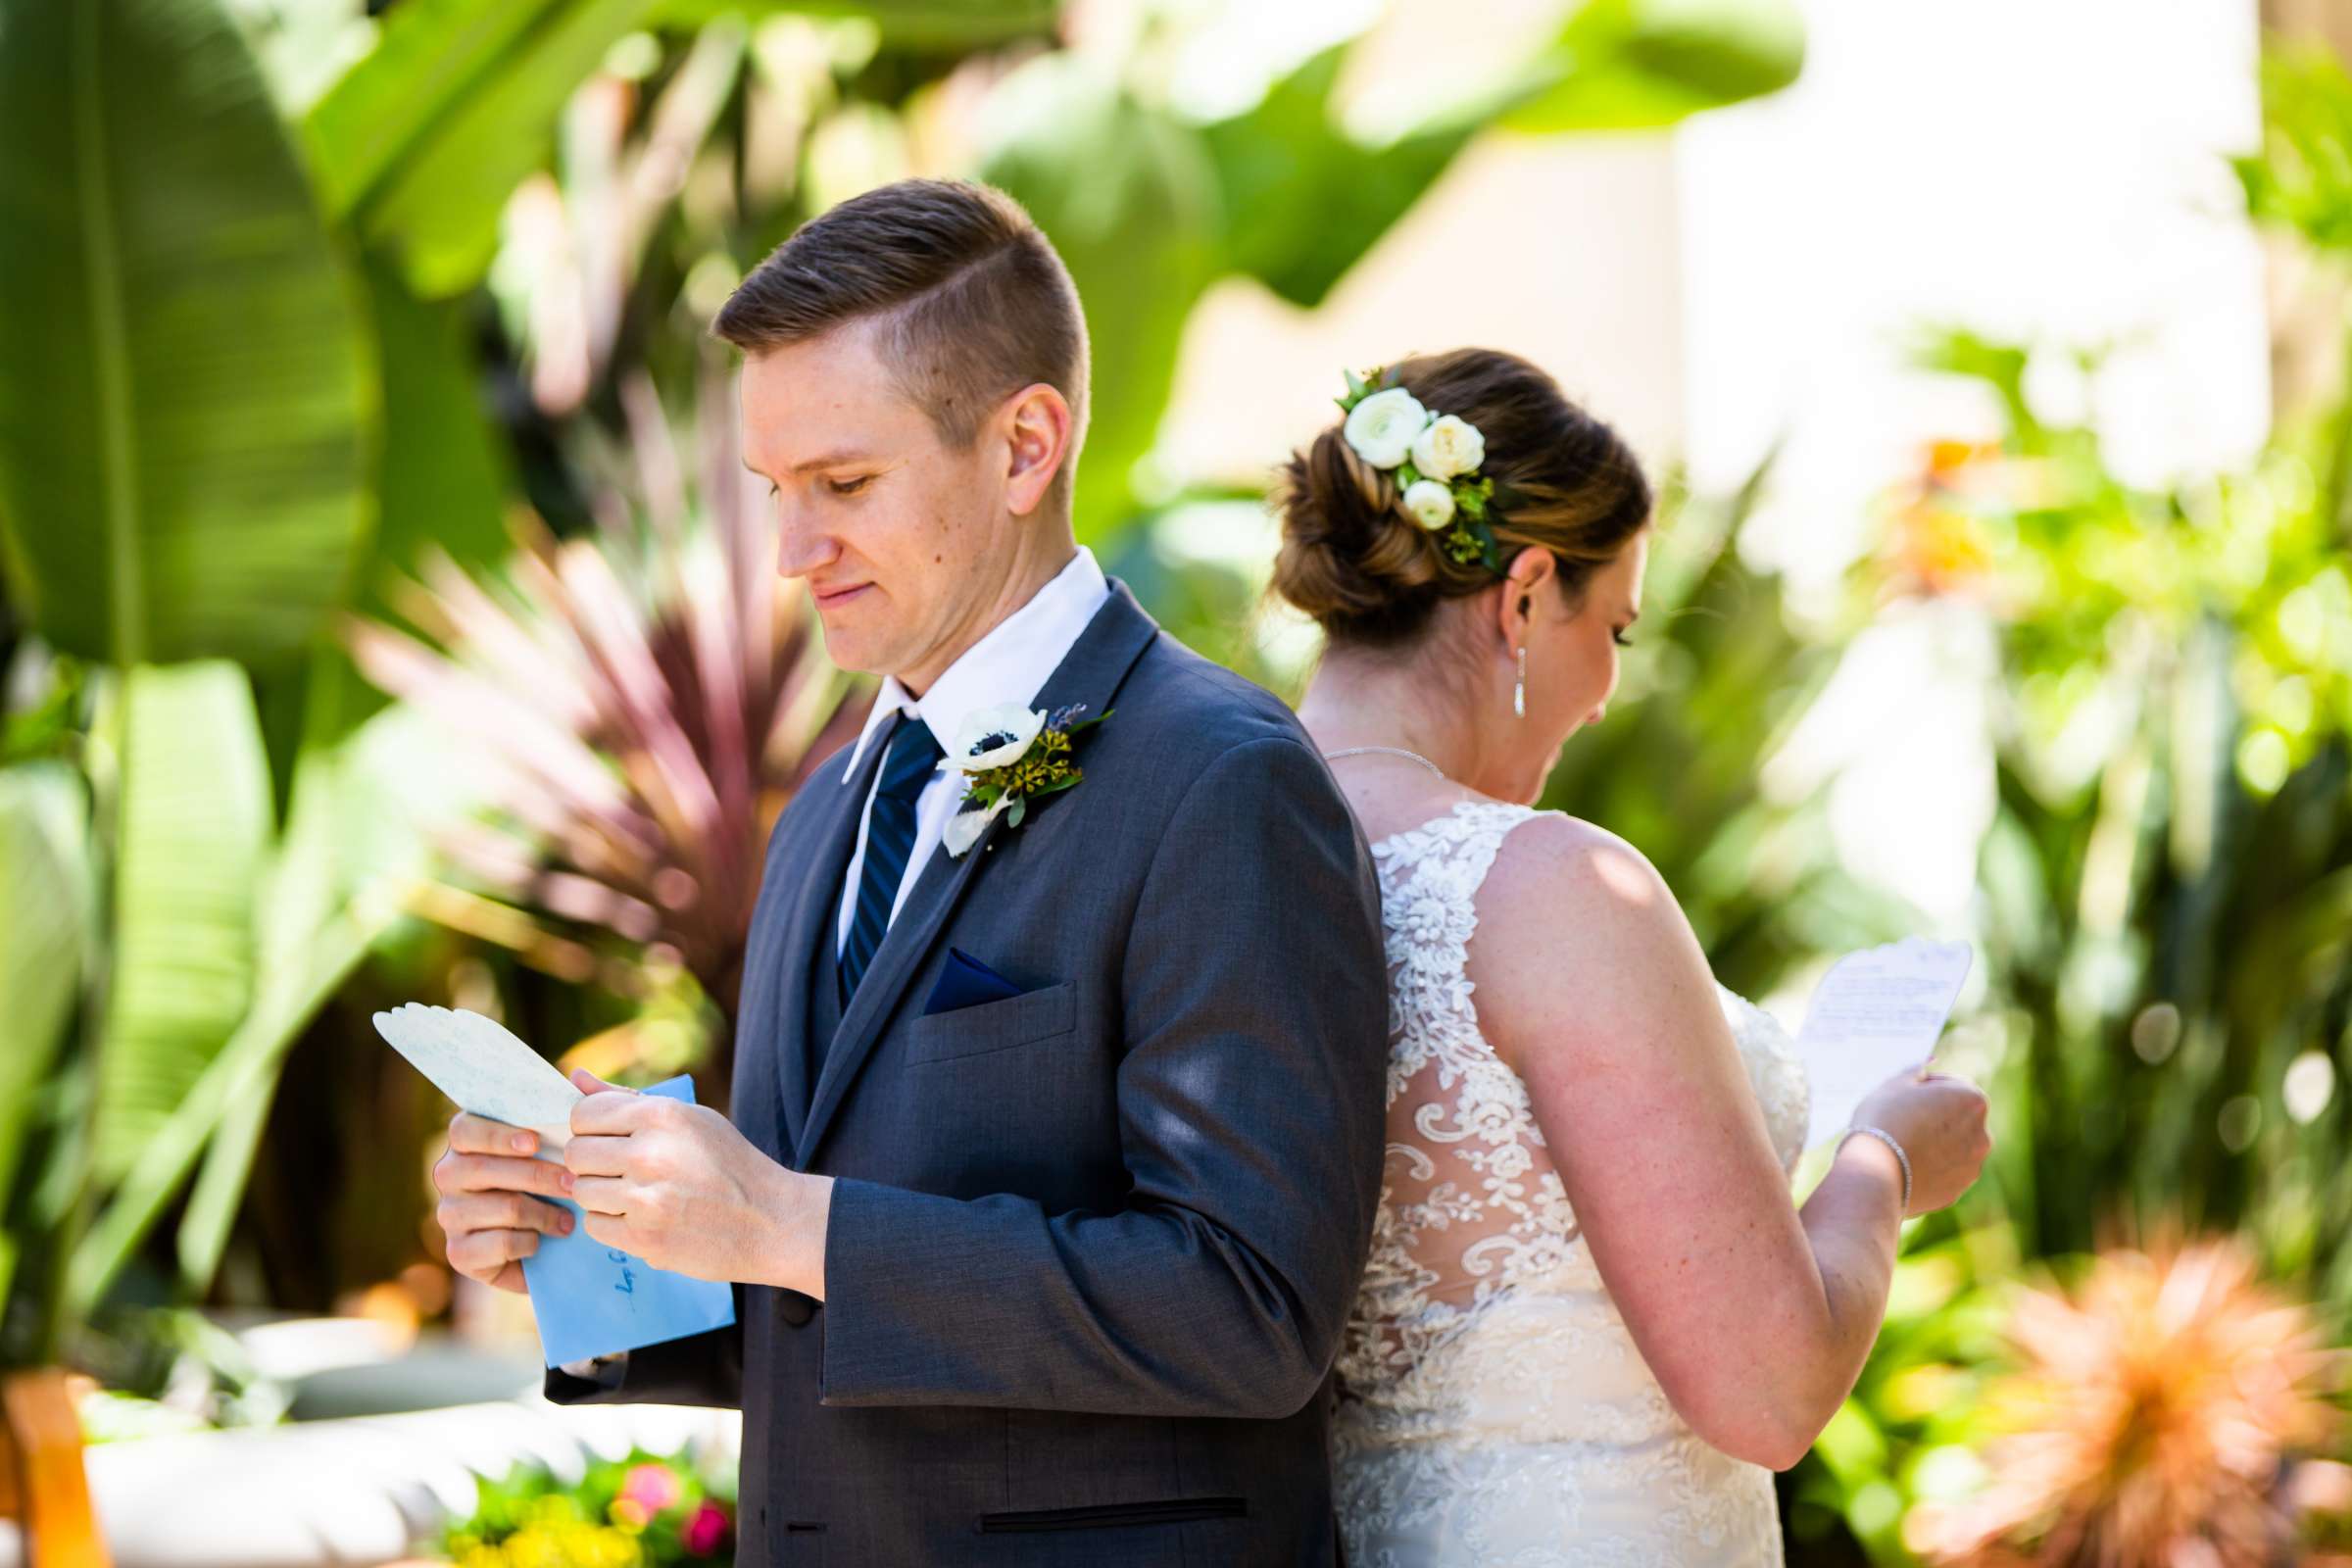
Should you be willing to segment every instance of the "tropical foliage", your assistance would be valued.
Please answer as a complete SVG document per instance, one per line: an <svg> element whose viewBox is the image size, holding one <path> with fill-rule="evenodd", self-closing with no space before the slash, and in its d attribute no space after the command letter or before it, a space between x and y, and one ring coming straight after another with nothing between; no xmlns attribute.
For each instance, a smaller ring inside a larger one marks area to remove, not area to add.
<svg viewBox="0 0 2352 1568"><path fill-rule="evenodd" d="M1981 385L2000 423L1997 440L1938 444L1886 502L1885 549L1855 574L1862 600L1934 597L1974 608L1995 631L1996 819L1982 848L1980 946L1988 969L1985 1007L1970 1031L1995 1098L1996 1150L1985 1180L1953 1216L1922 1228L1899 1277L1895 1311L1861 1388L1793 1487L1792 1526L1820 1540L1848 1529L1878 1561L1905 1562L1927 1547L1987 1561L2064 1562L2185 1560L2278 1560L2247 1543L2338 1538L2348 1500L2323 1466L2296 1492L2278 1466L2340 1451L2341 1436L2311 1402L2333 1388L2303 1352L2352 1332L2352 1254L2344 1247L2352 1104L2338 1082L2352 1024L2352 577L2346 576L2352 427L2341 386L2317 408L2288 412L2273 441L2243 468L2153 491L2116 476L2087 421L2047 412L2053 391L2096 378L2096 359L1945 332L1922 345L1923 363ZM2352 86L2334 63L2288 57L2269 67L2266 151L2238 166L2253 212L2322 254L2344 246L2352 187L2342 179ZM2071 1273L2102 1247L2072 1308L2004 1284L2033 1258ZM2035 1416L2009 1396L2063 1365L2081 1396ZM2129 1432L2101 1429L2097 1388L2139 1400ZM2310 1327L2258 1275L2314 1298ZM2268 1347L2258 1368L2227 1367L2238 1339ZM2148 1244L2183 1230L2243 1241ZM2096 1367L2073 1354L2097 1340Z"/></svg>

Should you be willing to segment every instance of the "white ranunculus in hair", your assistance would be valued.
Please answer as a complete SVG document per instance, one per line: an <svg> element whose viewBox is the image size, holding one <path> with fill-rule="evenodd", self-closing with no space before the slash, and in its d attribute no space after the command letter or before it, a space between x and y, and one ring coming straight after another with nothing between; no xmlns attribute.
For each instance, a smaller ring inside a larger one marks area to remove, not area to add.
<svg viewBox="0 0 2352 1568"><path fill-rule="evenodd" d="M1415 468L1427 477L1443 480L1474 472L1484 464L1485 444L1481 430L1455 416L1446 415L1433 419L1414 439L1409 452Z"/></svg>
<svg viewBox="0 0 2352 1568"><path fill-rule="evenodd" d="M1406 459L1415 439L1430 420L1427 411L1405 388L1394 387L1366 396L1348 414L1343 430L1346 441L1367 465L1380 469L1393 469Z"/></svg>
<svg viewBox="0 0 2352 1568"><path fill-rule="evenodd" d="M1446 527L1452 520L1455 511L1455 502L1449 486L1440 481L1424 478L1407 487L1402 496L1401 503L1405 512L1424 528L1433 531Z"/></svg>
<svg viewBox="0 0 2352 1568"><path fill-rule="evenodd" d="M962 719L955 744L941 760L940 768L974 774L1014 762L1025 755L1044 726L1046 714L1018 703L994 705L972 711Z"/></svg>

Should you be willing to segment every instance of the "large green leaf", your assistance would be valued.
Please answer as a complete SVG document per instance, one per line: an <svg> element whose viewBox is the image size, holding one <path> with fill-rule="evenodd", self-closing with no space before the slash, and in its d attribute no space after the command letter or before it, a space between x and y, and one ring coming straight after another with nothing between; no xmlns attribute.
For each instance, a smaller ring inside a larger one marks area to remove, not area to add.
<svg viewBox="0 0 2352 1568"><path fill-rule="evenodd" d="M1040 57L1006 77L993 97L982 176L1019 198L1058 250L1073 276L1085 311L1092 350L1091 413L1073 504L1080 538L1099 539L1133 514L1133 466L1153 446L1171 389L1184 323L1212 274L1218 208L1214 172L1197 131L1137 101L1094 59L1059 53Z"/></svg>
<svg viewBox="0 0 2352 1568"><path fill-rule="evenodd" d="M301 749L285 835L263 877L255 914L255 975L250 1004L224 1042L140 1148L96 1222L74 1248L64 1293L69 1315L93 1307L202 1159L175 1241L182 1279L199 1292L208 1284L228 1235L284 1057L302 1031L398 915L388 885L423 870L431 824L463 818L481 806L488 781L478 768L417 769L416 759L442 738L421 715L395 704L330 747L314 743ZM340 730L333 716L313 711L305 728L316 736Z"/></svg>
<svg viewBox="0 0 2352 1568"><path fill-rule="evenodd" d="M328 666L344 657L321 651L310 688L284 829L260 884L254 922L256 958L252 1013L284 1021L272 1046L281 1052L315 1009L315 999L332 988L393 915L393 903L373 888L378 877L417 874L428 857L418 822L457 816L417 811L396 793L405 785L445 790L462 769L436 769L419 778L412 751L382 747L379 732L404 730L410 715L397 709L380 712L358 729L340 709L342 685ZM198 1295L208 1288L232 1227L276 1086L276 1072L268 1070L223 1104L174 1237L184 1285ZM391 838L391 859L371 842Z"/></svg>
<svg viewBox="0 0 2352 1568"><path fill-rule="evenodd" d="M1504 120L1511 128L1534 132L1648 128L1671 125L1690 115L1778 91L1796 80L1804 60L1804 30L1793 0L1589 0L1531 71L1532 95Z"/></svg>
<svg viewBox="0 0 2352 1568"><path fill-rule="evenodd" d="M1220 179L1228 223L1223 239L1222 269L1250 272L1294 304L1311 308L1441 174L1477 127L1477 121L1461 118L1376 148L1359 145L1335 122L1330 98L1346 52L1335 45L1275 84L1251 111L1206 126L1204 136Z"/></svg>
<svg viewBox="0 0 2352 1568"><path fill-rule="evenodd" d="M96 1164L101 1183L118 1180L246 1016L254 995L256 896L271 837L270 787L248 679L242 668L224 661L133 668L126 681L116 872L114 951L101 1057Z"/></svg>
<svg viewBox="0 0 2352 1568"><path fill-rule="evenodd" d="M760 17L779 13L798 13L820 17L861 17L875 22L886 45L943 50L977 46L1049 33L1060 10L1059 0L659 0L648 25L699 27L728 16Z"/></svg>
<svg viewBox="0 0 2352 1568"><path fill-rule="evenodd" d="M80 778L64 762L39 760L0 769L0 908L8 912L0 927L0 1195L11 1191L24 1136L73 1015L92 949L92 906L87 838L88 800ZM8 1299L7 1259L0 1255L0 1304Z"/></svg>
<svg viewBox="0 0 2352 1568"><path fill-rule="evenodd" d="M0 545L15 606L58 647L122 664L226 655L253 661L281 657L310 638L341 589L368 520L362 473L373 377L347 270L339 264L253 60L213 0L14 0L0 12L0 295L11 303L0 315Z"/></svg>
<svg viewBox="0 0 2352 1568"><path fill-rule="evenodd" d="M549 161L557 122L572 94L617 40L645 22L654 0L409 0L388 13L380 42L315 106L304 126L326 209L398 257L413 287L430 298L453 296L479 281L496 250L499 218L517 183Z"/></svg>

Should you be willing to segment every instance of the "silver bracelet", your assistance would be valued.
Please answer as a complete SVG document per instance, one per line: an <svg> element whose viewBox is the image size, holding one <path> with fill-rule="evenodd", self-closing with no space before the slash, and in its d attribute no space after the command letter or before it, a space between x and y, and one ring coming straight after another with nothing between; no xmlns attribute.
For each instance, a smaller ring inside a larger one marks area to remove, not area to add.
<svg viewBox="0 0 2352 1568"><path fill-rule="evenodd" d="M1905 1151L1892 1135L1881 1128L1873 1126L1850 1126L1840 1138L1838 1148L1841 1152L1846 1141L1857 1135L1875 1138L1886 1145L1895 1155L1902 1173L1901 1211L1907 1217L1913 1190L1913 1168Z"/></svg>

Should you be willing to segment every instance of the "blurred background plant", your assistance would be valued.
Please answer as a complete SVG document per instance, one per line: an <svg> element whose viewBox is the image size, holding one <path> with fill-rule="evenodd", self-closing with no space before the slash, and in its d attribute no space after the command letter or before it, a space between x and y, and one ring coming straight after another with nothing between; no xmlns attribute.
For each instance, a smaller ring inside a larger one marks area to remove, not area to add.
<svg viewBox="0 0 2352 1568"><path fill-rule="evenodd" d="M2306 1380L2306 1350L2352 1331L2351 1104L2337 1081L2352 1040L2352 575L2347 574L2352 430L2339 373L2324 395L2282 414L2275 436L2244 469L2156 492L2118 478L2085 413L2099 359L1943 331L1920 344L1921 363L1980 386L2001 421L1997 440L1937 443L1883 508L1883 546L1853 576L1857 620L1898 602L1946 601L1984 619L1997 648L1992 734L1999 802L1980 858L1978 937L1985 998L1957 1052L1992 1090L1999 1139L1985 1178L1951 1216L1915 1228L1887 1332L1847 1409L1788 1487L1792 1531L1889 1563L1932 1554L1973 1562L2273 1562L2344 1534L2341 1471L2289 1465L2344 1452L2323 1384ZM2325 256L2352 245L2352 84L2332 57L2282 48L2266 69L2266 146L2237 167L2254 217ZM2037 1257L2082 1276L2074 1303L2003 1283ZM2147 1256L2117 1240L2181 1229L2206 1239ZM2064 1371L2076 1387L2068 1400L2020 1398ZM2278 1304L2280 1287L2312 1298L2310 1310Z"/></svg>

